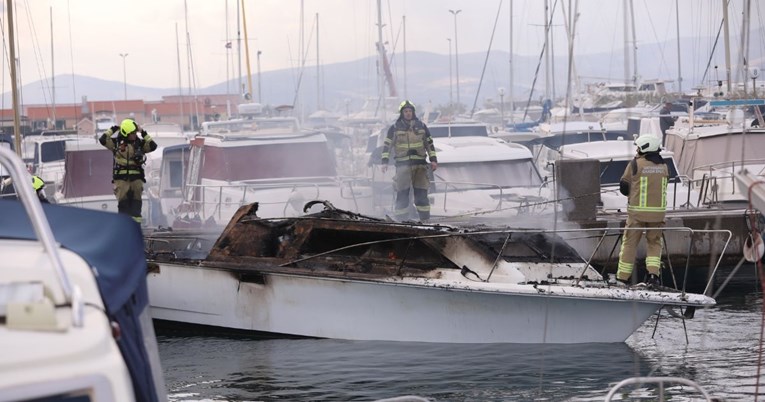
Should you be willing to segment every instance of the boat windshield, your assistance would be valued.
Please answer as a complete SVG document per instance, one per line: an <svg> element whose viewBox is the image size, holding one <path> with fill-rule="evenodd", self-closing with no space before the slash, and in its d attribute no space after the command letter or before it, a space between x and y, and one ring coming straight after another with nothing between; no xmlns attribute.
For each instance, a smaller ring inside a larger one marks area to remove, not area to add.
<svg viewBox="0 0 765 402"><path fill-rule="evenodd" d="M600 180L601 186L618 185L622 176L631 160L621 160L615 161L600 161ZM669 171L669 182L676 182L679 180L676 167L672 158L663 158L668 167Z"/></svg>
<svg viewBox="0 0 765 402"><path fill-rule="evenodd" d="M440 163L434 174L435 178L440 181L446 182L458 187L481 188L488 188L496 186L505 187L519 187L538 186L542 185L542 180L531 159L521 159L519 160L511 160L476 162L452 163Z"/></svg>
<svg viewBox="0 0 765 402"><path fill-rule="evenodd" d="M306 142L302 143L292 142L290 143L277 143L230 147L205 147L204 156L204 163L201 169L202 177L216 180L237 181L269 179L311 177L333 177L337 175L334 160L330 151L325 142Z"/></svg>

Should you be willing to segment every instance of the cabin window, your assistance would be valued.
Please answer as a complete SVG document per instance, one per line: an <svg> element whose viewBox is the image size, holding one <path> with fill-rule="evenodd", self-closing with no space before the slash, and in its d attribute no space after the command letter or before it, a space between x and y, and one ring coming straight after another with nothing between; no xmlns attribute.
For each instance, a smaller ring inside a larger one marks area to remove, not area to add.
<svg viewBox="0 0 765 402"><path fill-rule="evenodd" d="M183 165L182 161L169 161L169 175L170 179L169 184L170 188L181 188L183 184L184 177L183 176Z"/></svg>

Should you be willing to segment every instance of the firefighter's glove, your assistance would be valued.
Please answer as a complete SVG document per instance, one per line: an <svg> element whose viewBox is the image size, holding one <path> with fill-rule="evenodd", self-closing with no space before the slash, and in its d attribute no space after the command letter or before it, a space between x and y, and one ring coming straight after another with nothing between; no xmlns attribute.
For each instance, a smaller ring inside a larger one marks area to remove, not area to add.
<svg viewBox="0 0 765 402"><path fill-rule="evenodd" d="M111 127L110 126L110 130L112 134L117 133L119 132L120 128L119 126L115 125Z"/></svg>
<svg viewBox="0 0 765 402"><path fill-rule="evenodd" d="M104 132L98 140L101 145L105 145L106 143L106 141L109 136L110 135L106 132Z"/></svg>
<svg viewBox="0 0 765 402"><path fill-rule="evenodd" d="M148 134L144 129L141 129L140 132L141 138L145 138Z"/></svg>

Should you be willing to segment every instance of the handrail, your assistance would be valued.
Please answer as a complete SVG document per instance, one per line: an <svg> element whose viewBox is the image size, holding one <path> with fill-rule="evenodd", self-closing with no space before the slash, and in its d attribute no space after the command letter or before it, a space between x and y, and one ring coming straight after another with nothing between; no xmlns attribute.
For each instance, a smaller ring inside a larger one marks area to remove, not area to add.
<svg viewBox="0 0 765 402"><path fill-rule="evenodd" d="M681 377L633 377L621 381L612 387L605 398L605 402L610 402L619 389L627 385L632 385L636 384L640 385L656 383L659 384L659 401L665 401L664 394L664 383L679 383L693 388L704 396L706 401L711 402L712 399L708 392L695 382Z"/></svg>
<svg viewBox="0 0 765 402"><path fill-rule="evenodd" d="M28 215L36 236L48 256L52 267L57 276L66 300L72 305L72 325L80 328L83 324L83 302L78 295L80 290L75 288L66 272L51 229L38 198L34 193L31 185L21 185L29 180L23 162L12 152L8 149L0 147L0 162L9 172L13 180L16 193Z"/></svg>

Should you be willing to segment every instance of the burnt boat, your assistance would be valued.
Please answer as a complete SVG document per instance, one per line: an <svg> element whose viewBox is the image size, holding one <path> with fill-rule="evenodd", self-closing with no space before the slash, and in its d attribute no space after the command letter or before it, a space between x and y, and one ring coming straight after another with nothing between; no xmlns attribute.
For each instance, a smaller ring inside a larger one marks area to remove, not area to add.
<svg viewBox="0 0 765 402"><path fill-rule="evenodd" d="M340 339L458 343L561 343L622 342L662 306L710 307L716 302L707 296L676 291L617 286L608 282L557 235L537 230L495 230L390 222L340 210L326 202L323 212L294 218L266 219L257 217L257 203L241 207L219 237L202 231L170 231L147 234L148 281L153 319L158 320L283 335Z"/></svg>

